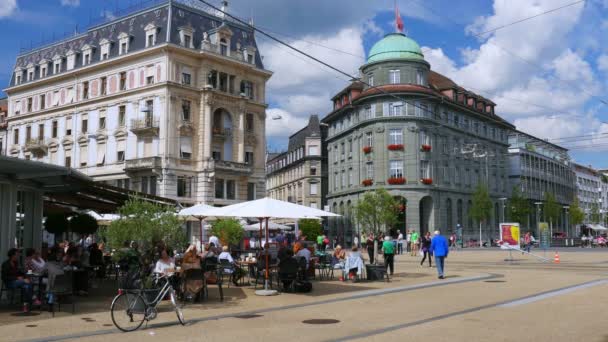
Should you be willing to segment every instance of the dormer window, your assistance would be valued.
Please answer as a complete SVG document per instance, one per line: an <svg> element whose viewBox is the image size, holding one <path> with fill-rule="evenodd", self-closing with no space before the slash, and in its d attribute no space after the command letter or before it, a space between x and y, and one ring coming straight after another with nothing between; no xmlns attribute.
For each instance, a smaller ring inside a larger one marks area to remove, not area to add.
<svg viewBox="0 0 608 342"><path fill-rule="evenodd" d="M35 68L30 62L27 67L27 81L32 81L34 78L34 74Z"/></svg>
<svg viewBox="0 0 608 342"><path fill-rule="evenodd" d="M20 84L22 82L21 75L20 73L16 75L16 84Z"/></svg>
<svg viewBox="0 0 608 342"><path fill-rule="evenodd" d="M189 26L184 26L186 27L182 27L178 28L180 35L180 45L181 45L188 48L194 48L193 43L192 37L193 37L194 30L193 28Z"/></svg>
<svg viewBox="0 0 608 342"><path fill-rule="evenodd" d="M150 47L155 45L156 44L157 36L157 27L153 24L148 24L144 29L146 33L146 47Z"/></svg>
<svg viewBox="0 0 608 342"><path fill-rule="evenodd" d="M44 60L40 62L40 78L43 78L47 76L48 74L48 62L45 60Z"/></svg>
<svg viewBox="0 0 608 342"><path fill-rule="evenodd" d="M23 70L21 67L17 67L16 69L15 67L15 85L18 85L22 83L23 79Z"/></svg>
<svg viewBox="0 0 608 342"><path fill-rule="evenodd" d="M61 72L62 58L61 56L57 55L56 54L53 58L53 73L54 75L59 73Z"/></svg>
<svg viewBox="0 0 608 342"><path fill-rule="evenodd" d="M101 53L100 60L105 60L109 58L111 43L109 40L104 38L99 42L101 50L100 53Z"/></svg>
<svg viewBox="0 0 608 342"><path fill-rule="evenodd" d="M71 70L74 69L75 65L75 61L76 55L74 51L71 50L66 54L67 58L67 70Z"/></svg>
<svg viewBox="0 0 608 342"><path fill-rule="evenodd" d="M244 55L244 59L248 62L246 63L254 64L255 62L255 48L251 47L248 47L243 50Z"/></svg>
<svg viewBox="0 0 608 342"><path fill-rule="evenodd" d="M228 44L225 38L221 38L220 41L220 54L225 56L229 56L229 53Z"/></svg>
<svg viewBox="0 0 608 342"><path fill-rule="evenodd" d="M129 49L130 39L130 35L124 32L123 32L118 36L119 42L119 55L122 55L128 53Z"/></svg>
<svg viewBox="0 0 608 342"><path fill-rule="evenodd" d="M91 64L94 47L91 46L87 44L83 46L82 51L82 66Z"/></svg>

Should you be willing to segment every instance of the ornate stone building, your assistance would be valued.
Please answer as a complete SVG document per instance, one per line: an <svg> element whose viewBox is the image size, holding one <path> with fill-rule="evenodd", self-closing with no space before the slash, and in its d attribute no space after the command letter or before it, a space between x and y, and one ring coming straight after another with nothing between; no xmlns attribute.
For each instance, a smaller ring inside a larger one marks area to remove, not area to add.
<svg viewBox="0 0 608 342"><path fill-rule="evenodd" d="M267 163L267 196L276 199L316 208L323 209L326 203L327 183L327 161L326 150L323 144L327 131L325 127L321 126L317 115L311 115L308 125L289 137L289 142L287 151L269 156Z"/></svg>
<svg viewBox="0 0 608 342"><path fill-rule="evenodd" d="M174 199L187 205L199 202L222 205L265 196L265 84L272 74L264 68L252 28L231 21L194 1L174 0L163 2L91 28L78 35L20 54L17 58L12 79L6 91L9 97L8 132L5 148L8 155L75 168L97 181Z"/></svg>
<svg viewBox="0 0 608 342"><path fill-rule="evenodd" d="M348 245L359 231L352 219L352 208L364 192L378 188L385 188L401 202L399 220L394 230L414 229L423 232L438 229L450 232L459 224L463 227L464 239L479 238L479 230L468 214L472 201L472 193L478 183L487 183L494 206L492 218L483 233L484 240L497 236L500 202L499 198L506 197L509 191L507 175L508 132L515 127L495 114L495 103L461 87L449 79L431 70L416 42L403 34L395 33L386 36L371 48L366 64L360 67L360 76L368 85L355 82L342 91L333 99L334 109L322 121L330 126L327 140L328 152L328 204L333 212L341 213L345 217L330 220L330 235L337 235L339 241Z"/></svg>

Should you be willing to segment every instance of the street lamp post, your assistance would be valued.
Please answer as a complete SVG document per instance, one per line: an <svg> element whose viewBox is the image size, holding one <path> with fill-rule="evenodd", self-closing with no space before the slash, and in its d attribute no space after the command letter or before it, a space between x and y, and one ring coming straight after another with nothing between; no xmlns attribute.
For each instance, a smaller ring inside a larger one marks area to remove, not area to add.
<svg viewBox="0 0 608 342"><path fill-rule="evenodd" d="M507 198L503 197L498 199L502 202L502 222L505 222L505 212L506 202Z"/></svg>
<svg viewBox="0 0 608 342"><path fill-rule="evenodd" d="M569 218L569 206L563 206L563 208L565 211L565 223L566 233L569 238L570 236Z"/></svg>
<svg viewBox="0 0 608 342"><path fill-rule="evenodd" d="M536 212L536 218L537 232L537 236L540 240L540 225L539 227L540 219L540 205L544 204L541 202L536 202L533 204L535 204L537 209Z"/></svg>

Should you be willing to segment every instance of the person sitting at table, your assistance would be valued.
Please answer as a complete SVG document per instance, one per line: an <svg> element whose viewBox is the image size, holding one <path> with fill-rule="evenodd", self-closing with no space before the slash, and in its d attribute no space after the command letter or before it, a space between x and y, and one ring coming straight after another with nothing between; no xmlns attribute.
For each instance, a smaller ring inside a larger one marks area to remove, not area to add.
<svg viewBox="0 0 608 342"><path fill-rule="evenodd" d="M228 246L223 246L222 249L222 253L218 256L218 260L221 262L222 260L226 260L231 264L233 265L233 269L227 268L226 267L223 271L227 274L231 274L231 278L233 283L236 286L238 286L238 281L242 276L244 272L243 270L242 273L240 267L237 267L233 258L229 251L229 250Z"/></svg>
<svg viewBox="0 0 608 342"><path fill-rule="evenodd" d="M154 272L162 275L166 275L174 272L175 268L175 264L173 258L170 257L166 248L161 250L160 254L160 258L157 262L155 267Z"/></svg>
<svg viewBox="0 0 608 342"><path fill-rule="evenodd" d="M331 265L334 267L341 266L338 268L342 268L346 258L346 254L345 252L340 245L337 245L332 256L332 257Z"/></svg>
<svg viewBox="0 0 608 342"><path fill-rule="evenodd" d="M32 248L28 248L26 251L25 270L29 272L30 270L34 273L39 274L43 274L46 270L46 261L40 257L40 253L36 249Z"/></svg>
<svg viewBox="0 0 608 342"><path fill-rule="evenodd" d="M350 279L355 279L356 275L361 275L363 268L363 259L362 255L357 246L353 246L348 256L345 261L343 272L344 273L343 280ZM348 271L348 279L346 275Z"/></svg>
<svg viewBox="0 0 608 342"><path fill-rule="evenodd" d="M304 258L306 259L306 269L308 270L310 264L311 254L310 250L308 249L306 244L302 242L301 247L295 255L297 259Z"/></svg>
<svg viewBox="0 0 608 342"><path fill-rule="evenodd" d="M24 290L24 296L23 311L25 312L29 312L33 296L33 288L30 280L24 277L24 273L19 268L19 250L15 248L11 248L7 253L8 259L1 265L1 277L2 281L8 289L15 289L20 288ZM37 298L32 305L41 305L40 301Z"/></svg>
<svg viewBox="0 0 608 342"><path fill-rule="evenodd" d="M195 245L190 245L184 254L182 261L181 267L184 272L183 274L187 276L186 270L201 269L201 261L197 249ZM184 278L183 286L182 290L189 299L196 295L200 292L203 286L203 279L192 279Z"/></svg>
<svg viewBox="0 0 608 342"><path fill-rule="evenodd" d="M97 278L105 278L105 266L104 262L103 253L97 244L97 243L93 242L89 247L89 265L97 269L96 274Z"/></svg>
<svg viewBox="0 0 608 342"><path fill-rule="evenodd" d="M290 288L291 284L293 280L288 280L288 275L297 274L299 268L299 264L294 255L293 251L290 249L286 249L284 258L279 261L278 268L279 278L283 279L283 288L286 289Z"/></svg>
<svg viewBox="0 0 608 342"><path fill-rule="evenodd" d="M56 276L64 274L64 268L65 264L63 263L64 257L64 249L58 246L51 249L48 260L46 264L47 272L48 276L47 289L53 289ZM47 300L48 304L54 304L54 296L51 290L47 294Z"/></svg>

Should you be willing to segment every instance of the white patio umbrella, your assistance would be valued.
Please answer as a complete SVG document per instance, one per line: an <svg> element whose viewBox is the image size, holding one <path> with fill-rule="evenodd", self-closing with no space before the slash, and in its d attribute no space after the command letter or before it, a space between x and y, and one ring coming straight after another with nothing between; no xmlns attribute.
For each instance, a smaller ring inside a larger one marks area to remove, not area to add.
<svg viewBox="0 0 608 342"><path fill-rule="evenodd" d="M608 230L608 228L606 228L598 224L592 224L588 226L590 227L590 228L596 231L604 231Z"/></svg>
<svg viewBox="0 0 608 342"><path fill-rule="evenodd" d="M291 227L273 222L269 222L268 226L269 230L287 230L291 229ZM258 223L253 223L251 224L245 225L244 228L247 231L257 231L259 226Z"/></svg>
<svg viewBox="0 0 608 342"><path fill-rule="evenodd" d="M311 218L341 216L336 214L313 208L273 199L267 197L260 199L219 208L217 208L209 214L216 217L245 217L258 218L260 222L260 231L265 220L266 245L268 245L269 218L291 218L296 219ZM269 261L268 249L265 254L266 261L265 284L264 290L256 291L256 295L276 295L276 291L268 289Z"/></svg>
<svg viewBox="0 0 608 342"><path fill-rule="evenodd" d="M111 222L120 219L120 215L114 214L99 214L95 211L89 210L87 213L91 216L96 220L97 220L100 225L106 225Z"/></svg>
<svg viewBox="0 0 608 342"><path fill-rule="evenodd" d="M200 251L204 250L203 249L204 233L204 226L203 221L207 218L214 215L209 215L209 213L217 208L212 206L201 203L181 210L179 211L178 215L184 217L192 217L199 220L200 224L200 242L201 246L200 247Z"/></svg>

